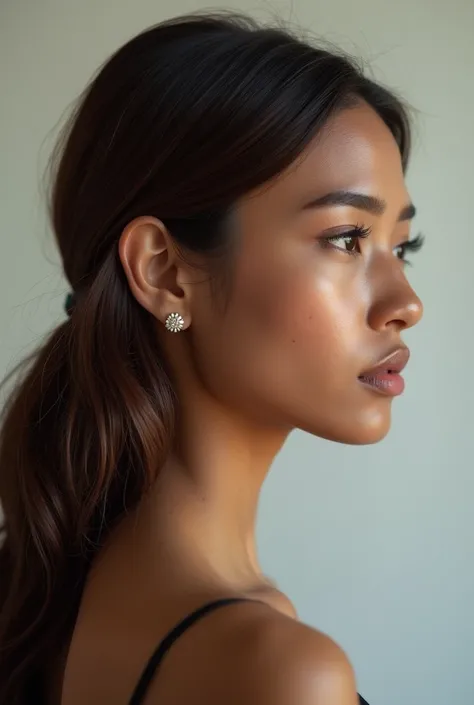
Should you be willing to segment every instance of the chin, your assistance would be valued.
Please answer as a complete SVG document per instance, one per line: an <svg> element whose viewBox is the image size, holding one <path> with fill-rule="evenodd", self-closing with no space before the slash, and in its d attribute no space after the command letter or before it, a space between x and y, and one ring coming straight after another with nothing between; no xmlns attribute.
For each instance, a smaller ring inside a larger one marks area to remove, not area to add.
<svg viewBox="0 0 474 705"><path fill-rule="evenodd" d="M317 423L307 423L297 425L300 429L316 436L335 442L350 445L369 445L377 443L385 438L391 428L391 404L387 403L359 413L355 413L352 419L348 419L346 414L344 419L327 420L327 424L323 427Z"/></svg>

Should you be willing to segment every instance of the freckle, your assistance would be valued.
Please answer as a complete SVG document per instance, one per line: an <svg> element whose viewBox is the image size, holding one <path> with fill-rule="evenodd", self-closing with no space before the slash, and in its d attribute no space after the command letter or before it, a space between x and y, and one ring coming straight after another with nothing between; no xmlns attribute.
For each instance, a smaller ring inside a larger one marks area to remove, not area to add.
<svg viewBox="0 0 474 705"><path fill-rule="evenodd" d="M294 343L297 341L294 339L291 341Z"/></svg>

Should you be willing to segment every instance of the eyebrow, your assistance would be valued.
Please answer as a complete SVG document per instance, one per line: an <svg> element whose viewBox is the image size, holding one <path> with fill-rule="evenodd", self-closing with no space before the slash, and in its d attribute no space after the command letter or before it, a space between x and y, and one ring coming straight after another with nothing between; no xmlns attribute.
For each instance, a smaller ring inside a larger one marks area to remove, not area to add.
<svg viewBox="0 0 474 705"><path fill-rule="evenodd" d="M379 216L385 212L387 206L386 202L382 199L372 196L350 191L334 191L307 203L303 206L303 210L314 208L320 208L333 205L343 205L366 211ZM413 219L416 213L416 208L411 202L401 210L398 220L399 222Z"/></svg>

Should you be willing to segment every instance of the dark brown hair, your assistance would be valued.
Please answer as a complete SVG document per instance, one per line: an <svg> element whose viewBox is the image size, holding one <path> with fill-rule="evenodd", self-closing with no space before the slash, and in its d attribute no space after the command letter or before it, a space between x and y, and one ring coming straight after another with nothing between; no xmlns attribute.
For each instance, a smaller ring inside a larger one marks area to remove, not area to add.
<svg viewBox="0 0 474 705"><path fill-rule="evenodd" d="M37 353L29 359L4 408L0 440L0 497L4 512L3 543L0 553L0 705L26 705L51 660L68 644L90 564L109 532L150 486L173 442L178 402L167 366L158 345L152 318L131 296L118 256L117 242L125 225L138 215L153 215L161 219L184 252L221 256L229 237L229 219L237 199L290 166L335 111L366 101L377 111L396 137L405 167L409 150L409 128L406 109L392 93L365 76L353 60L338 52L315 47L283 27L261 25L245 15L223 12L210 15L198 13L169 20L144 31L121 48L102 66L85 91L67 125L54 156L51 219L66 274L77 300L72 316L51 333Z"/></svg>

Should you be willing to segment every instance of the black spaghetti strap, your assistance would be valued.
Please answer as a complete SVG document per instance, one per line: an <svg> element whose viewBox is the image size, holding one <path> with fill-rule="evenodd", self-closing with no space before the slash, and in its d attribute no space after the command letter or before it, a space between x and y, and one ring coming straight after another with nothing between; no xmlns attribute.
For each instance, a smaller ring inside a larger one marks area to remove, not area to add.
<svg viewBox="0 0 474 705"><path fill-rule="evenodd" d="M248 601L256 601L249 598L225 598L210 602L202 606L187 616L172 629L168 633L160 643L149 660L130 700L128 705L142 705L146 696L147 692L163 658L173 644L185 631L202 617L216 609L232 603ZM368 704L359 694L359 701L360 705L368 705Z"/></svg>
<svg viewBox="0 0 474 705"><path fill-rule="evenodd" d="M218 608L235 602L252 601L250 598L224 598L207 603L190 614L174 627L170 631L160 643L152 655L145 668L133 694L128 705L141 705L163 658L176 640L193 624L207 614Z"/></svg>

